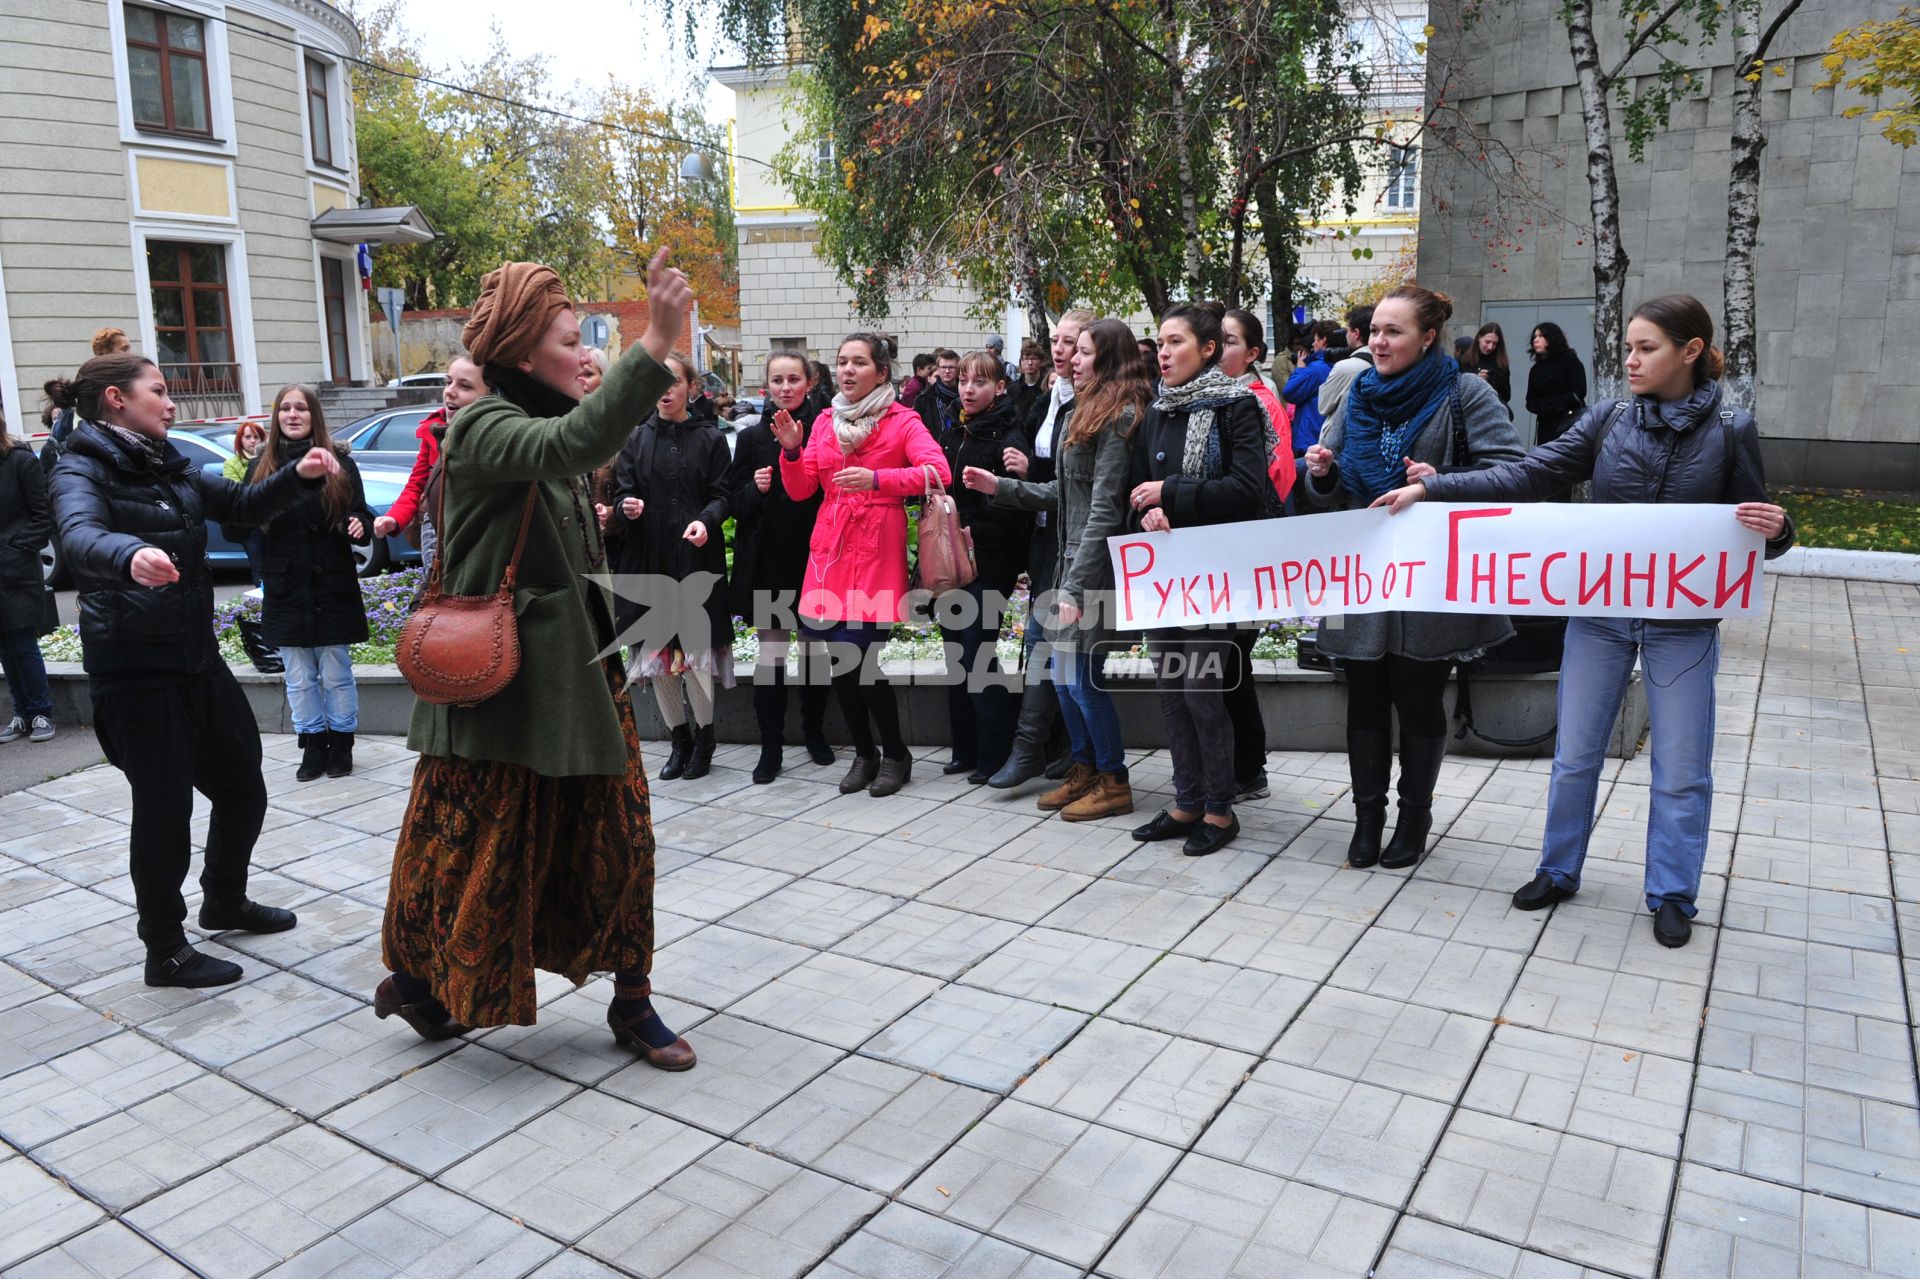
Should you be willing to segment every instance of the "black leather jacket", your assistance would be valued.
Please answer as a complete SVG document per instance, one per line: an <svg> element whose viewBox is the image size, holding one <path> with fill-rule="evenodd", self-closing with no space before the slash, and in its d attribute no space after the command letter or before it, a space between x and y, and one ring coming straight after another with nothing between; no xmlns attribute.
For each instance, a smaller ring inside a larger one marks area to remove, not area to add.
<svg viewBox="0 0 1920 1279"><path fill-rule="evenodd" d="M1727 408L1716 385L1692 417L1670 426L1640 398L1604 401L1587 409L1563 434L1520 459L1484 469L1429 476L1424 482L1430 497L1441 501L1542 500L1583 480L1592 480L1595 503L1731 503L1768 502L1756 423L1750 412ZM1796 532L1790 516L1779 538L1766 543L1766 558L1776 558L1792 546Z"/></svg>
<svg viewBox="0 0 1920 1279"><path fill-rule="evenodd" d="M212 630L213 585L206 553L208 519L246 527L257 526L301 502L321 481L304 481L290 465L259 486L237 484L198 468L169 444L159 463L96 423L82 421L70 435L53 475L53 506L60 553L79 592L79 626L88 674L199 674L221 661ZM165 551L179 572L178 580L156 589L134 583L130 566L135 553L148 546Z"/></svg>

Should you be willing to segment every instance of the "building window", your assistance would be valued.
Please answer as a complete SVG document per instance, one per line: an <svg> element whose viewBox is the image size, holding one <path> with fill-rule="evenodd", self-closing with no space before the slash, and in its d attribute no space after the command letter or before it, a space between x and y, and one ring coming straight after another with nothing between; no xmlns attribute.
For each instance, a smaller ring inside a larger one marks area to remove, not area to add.
<svg viewBox="0 0 1920 1279"><path fill-rule="evenodd" d="M205 25L201 19L129 4L125 8L127 54L133 116L137 127L146 130L211 137L212 133Z"/></svg>
<svg viewBox="0 0 1920 1279"><path fill-rule="evenodd" d="M239 370L235 362L225 245L151 240L146 244L151 305L154 323L156 360L177 401L184 396L230 395L239 391Z"/></svg>
<svg viewBox="0 0 1920 1279"><path fill-rule="evenodd" d="M1390 154L1384 204L1385 209L1400 212L1414 212L1418 206L1418 147L1392 147Z"/></svg>
<svg viewBox="0 0 1920 1279"><path fill-rule="evenodd" d="M312 157L315 163L331 167L335 165L331 123L330 100L328 84L329 70L328 64L309 56L305 61L306 87Z"/></svg>
<svg viewBox="0 0 1920 1279"><path fill-rule="evenodd" d="M836 150L834 141L830 136L816 140L815 161L817 174L823 180L831 179L836 174Z"/></svg>
<svg viewBox="0 0 1920 1279"><path fill-rule="evenodd" d="M776 353L790 352L805 356L807 351L807 342L805 338L795 337L781 337L771 339L771 350Z"/></svg>

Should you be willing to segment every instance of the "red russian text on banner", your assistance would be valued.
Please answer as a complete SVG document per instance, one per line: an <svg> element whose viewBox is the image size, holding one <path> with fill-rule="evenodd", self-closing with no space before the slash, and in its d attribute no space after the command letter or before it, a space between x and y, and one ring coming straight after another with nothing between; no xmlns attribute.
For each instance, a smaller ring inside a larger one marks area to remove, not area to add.
<svg viewBox="0 0 1920 1279"><path fill-rule="evenodd" d="M1123 629L1154 629L1210 623L1402 610L1435 612L1642 617L1675 621L1742 616L1760 610L1764 557L1763 537L1736 522L1733 505L1474 504L1420 503L1395 516L1373 509L1110 537L1116 587L1116 623Z"/></svg>

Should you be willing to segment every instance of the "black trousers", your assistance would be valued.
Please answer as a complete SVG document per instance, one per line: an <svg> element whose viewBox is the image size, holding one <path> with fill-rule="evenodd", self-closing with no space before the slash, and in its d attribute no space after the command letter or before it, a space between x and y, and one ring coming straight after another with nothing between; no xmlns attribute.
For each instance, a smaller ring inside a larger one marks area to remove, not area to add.
<svg viewBox="0 0 1920 1279"><path fill-rule="evenodd" d="M1219 817L1231 813L1235 787L1234 728L1223 691L1235 657L1232 639L1212 632L1186 633L1175 631L1158 633L1150 639L1171 758L1176 807L1189 813L1199 810Z"/></svg>
<svg viewBox="0 0 1920 1279"><path fill-rule="evenodd" d="M185 943L183 886L190 866L193 793L196 789L212 803L201 885L207 901L233 901L245 897L249 863L265 817L267 797L261 770L262 746L251 708L231 672L223 665L184 683L150 690L111 692L94 697L94 728L107 760L126 775L133 795L130 864L138 914L138 933L151 952L171 954Z"/></svg>
<svg viewBox="0 0 1920 1279"><path fill-rule="evenodd" d="M1264 776L1267 756L1266 730L1251 666L1251 654L1258 632L1251 628L1235 628L1227 633L1233 641L1235 667L1229 671L1225 699L1233 730L1234 776L1237 782L1252 782Z"/></svg>
<svg viewBox="0 0 1920 1279"><path fill-rule="evenodd" d="M1390 733L1394 711L1398 713L1401 730L1404 735L1431 738L1446 736L1447 726L1443 694L1453 666L1452 660L1426 661L1394 655L1371 661L1342 660L1348 688L1348 728L1356 730Z"/></svg>

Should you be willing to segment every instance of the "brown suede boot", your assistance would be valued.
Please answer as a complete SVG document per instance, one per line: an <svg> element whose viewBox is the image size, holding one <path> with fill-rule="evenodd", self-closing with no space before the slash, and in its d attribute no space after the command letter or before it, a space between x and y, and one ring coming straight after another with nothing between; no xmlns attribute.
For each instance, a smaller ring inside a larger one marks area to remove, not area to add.
<svg viewBox="0 0 1920 1279"><path fill-rule="evenodd" d="M1060 820L1073 822L1091 820L1108 816L1128 814L1134 812L1134 803L1129 781L1108 773L1098 773L1094 786L1060 812Z"/></svg>
<svg viewBox="0 0 1920 1279"><path fill-rule="evenodd" d="M1061 785L1043 794L1038 801L1038 807L1044 811L1057 811L1065 808L1092 789L1098 781L1100 776L1093 766L1075 761L1068 771Z"/></svg>

